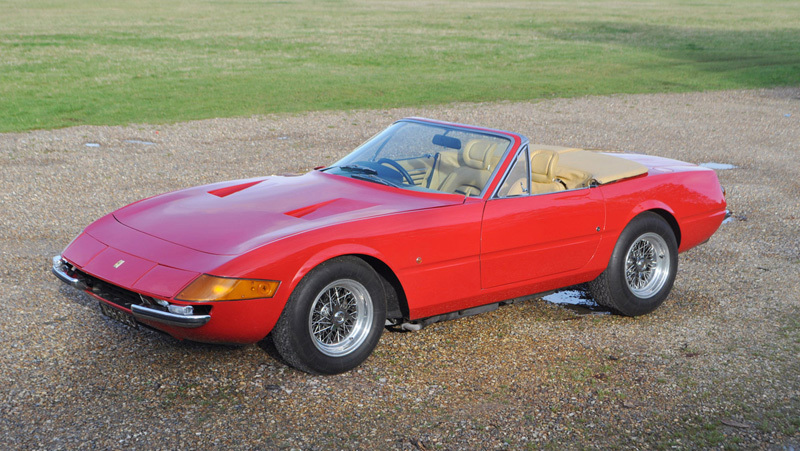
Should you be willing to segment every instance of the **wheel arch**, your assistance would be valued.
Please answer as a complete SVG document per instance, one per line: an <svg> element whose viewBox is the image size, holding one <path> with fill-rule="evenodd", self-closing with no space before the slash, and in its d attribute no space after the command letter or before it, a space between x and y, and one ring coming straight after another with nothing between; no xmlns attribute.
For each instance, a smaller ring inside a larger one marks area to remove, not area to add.
<svg viewBox="0 0 800 451"><path fill-rule="evenodd" d="M675 236L679 248L680 247L681 241L681 231L680 226L676 218L674 213L670 207L663 203L658 201L650 201L639 205L634 209L633 209L629 218L625 223L625 225L629 224L636 217L646 212L655 213L665 220L672 230Z"/></svg>
<svg viewBox="0 0 800 451"><path fill-rule="evenodd" d="M408 304L404 289L400 281L394 272L388 265L378 258L369 255L357 254L350 254L353 256L361 259L371 266L381 278L384 285L384 289L386 293L386 309L387 319L395 319L408 318L409 314Z"/></svg>
<svg viewBox="0 0 800 451"><path fill-rule="evenodd" d="M680 227L675 217L671 212L661 208L655 208L646 211L654 213L662 217L672 230L675 236L678 248L680 247L681 241L681 232Z"/></svg>
<svg viewBox="0 0 800 451"><path fill-rule="evenodd" d="M386 262L380 253L371 248L361 246L355 247L350 246L342 247L337 246L316 254L305 263L298 271L291 283L292 291L296 288L300 281L319 265L331 260L344 257L352 257L360 259L372 268L378 274L382 281L386 295L386 305L387 319L394 319L407 318L409 314L408 302L403 286L395 272Z"/></svg>

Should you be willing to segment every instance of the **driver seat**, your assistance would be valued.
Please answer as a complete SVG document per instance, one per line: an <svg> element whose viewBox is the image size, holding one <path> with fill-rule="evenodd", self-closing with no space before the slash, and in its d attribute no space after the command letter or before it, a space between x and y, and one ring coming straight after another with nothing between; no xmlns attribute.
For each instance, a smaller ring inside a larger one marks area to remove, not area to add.
<svg viewBox="0 0 800 451"><path fill-rule="evenodd" d="M486 184L493 169L494 159L499 161L499 157L494 154L497 144L486 140L475 139L467 142L459 153L459 162L460 166L447 176L440 186L439 191L462 194L469 196L480 194Z"/></svg>

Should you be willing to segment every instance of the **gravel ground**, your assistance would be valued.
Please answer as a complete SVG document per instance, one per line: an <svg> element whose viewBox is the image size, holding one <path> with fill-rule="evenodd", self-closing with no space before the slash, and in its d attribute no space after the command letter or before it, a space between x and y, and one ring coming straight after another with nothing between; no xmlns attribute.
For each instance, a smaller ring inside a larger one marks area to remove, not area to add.
<svg viewBox="0 0 800 451"><path fill-rule="evenodd" d="M522 103L458 104L439 107L209 120L171 125L87 126L0 136L0 231L0 310L0 442L11 448L226 448L271 449L390 448L394 449L593 448L800 448L800 284L800 87L768 90L660 95L624 95ZM267 343L239 348L179 342L150 331L135 331L101 317L95 301L56 280L49 271L50 260L89 222L116 208L143 197L183 187L220 180L301 171L332 162L397 118L415 115L520 131L539 143L641 152L701 163L728 163L738 168L718 171L734 217L706 244L681 255L680 270L672 294L657 312L635 319L609 315L586 315L533 298L475 317L437 324L415 333L385 333L372 358L352 373L330 377L309 376L280 364Z"/></svg>

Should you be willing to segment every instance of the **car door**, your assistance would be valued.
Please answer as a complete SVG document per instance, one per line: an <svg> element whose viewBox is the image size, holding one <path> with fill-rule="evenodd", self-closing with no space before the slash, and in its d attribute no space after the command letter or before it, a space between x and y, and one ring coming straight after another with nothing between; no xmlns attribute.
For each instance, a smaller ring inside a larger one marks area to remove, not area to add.
<svg viewBox="0 0 800 451"><path fill-rule="evenodd" d="M481 286L485 289L519 282L540 280L580 268L587 264L596 251L605 219L605 210L602 194L595 188L556 191L544 194L531 195L530 174L527 149L523 149L514 164L497 194L486 202L483 215L481 235ZM527 177L517 178L519 174L527 174Z"/></svg>

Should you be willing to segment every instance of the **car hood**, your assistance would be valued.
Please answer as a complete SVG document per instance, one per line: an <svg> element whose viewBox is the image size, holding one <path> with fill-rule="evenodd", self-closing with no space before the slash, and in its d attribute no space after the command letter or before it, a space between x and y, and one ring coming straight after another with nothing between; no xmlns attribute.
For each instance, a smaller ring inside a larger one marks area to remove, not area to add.
<svg viewBox="0 0 800 451"><path fill-rule="evenodd" d="M394 188L316 171L297 177L276 176L219 183L191 188L160 195L134 203L112 213L120 223L144 233L176 244L207 253L225 255L238 255L275 240L311 229L377 216L462 203L463 196L425 193Z"/></svg>

